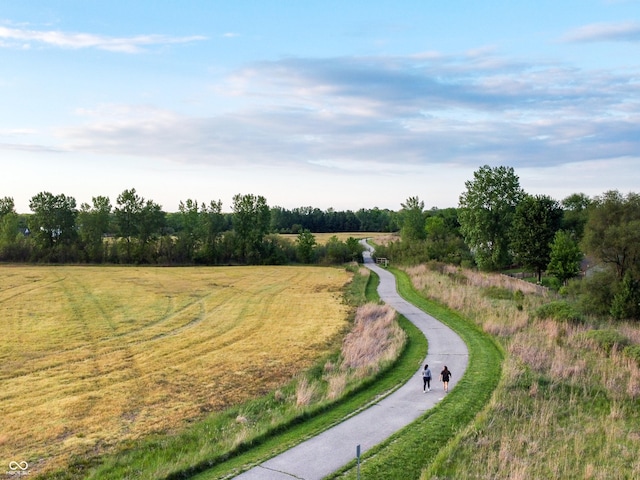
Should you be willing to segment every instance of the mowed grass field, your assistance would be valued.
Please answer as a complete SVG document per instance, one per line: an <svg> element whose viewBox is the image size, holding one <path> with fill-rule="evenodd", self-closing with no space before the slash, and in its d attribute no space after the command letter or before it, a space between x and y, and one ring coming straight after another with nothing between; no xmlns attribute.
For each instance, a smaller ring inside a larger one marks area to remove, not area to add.
<svg viewBox="0 0 640 480"><path fill-rule="evenodd" d="M325 245L331 237L335 237L339 240L344 242L351 237L359 240L367 238L378 237L382 235L378 232L338 232L336 233L313 233L314 236L318 245ZM289 239L293 241L297 240L299 234L278 234L281 236Z"/></svg>
<svg viewBox="0 0 640 480"><path fill-rule="evenodd" d="M326 354L348 325L349 308L343 303L342 290L352 275L343 269L316 267L208 267L194 268L47 266L1 266L0 271L0 315L2 331L0 338L0 465L27 460L31 474L63 467L72 457L99 454L151 433L177 430L189 420L263 394L279 386Z"/></svg>

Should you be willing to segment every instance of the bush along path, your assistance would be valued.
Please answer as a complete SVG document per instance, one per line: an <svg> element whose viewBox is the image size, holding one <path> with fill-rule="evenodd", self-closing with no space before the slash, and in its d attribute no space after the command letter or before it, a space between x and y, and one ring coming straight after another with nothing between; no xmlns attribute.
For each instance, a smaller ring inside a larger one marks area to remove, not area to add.
<svg viewBox="0 0 640 480"><path fill-rule="evenodd" d="M429 345L427 357L407 383L369 408L324 432L236 477L242 480L282 480L294 478L309 480L322 479L349 464L355 458L358 445L362 454L367 452L422 416L439 402L455 391L455 386L462 377L467 367L469 355L465 342L450 328L403 299L397 294L395 278L391 273L373 264L369 251L365 253L365 265L380 276L379 297L417 326L426 337ZM435 374L431 392L423 393L421 373L424 363L428 363ZM446 394L438 380L439 372L446 365L452 373L449 389L451 393ZM389 478L409 478L403 475Z"/></svg>

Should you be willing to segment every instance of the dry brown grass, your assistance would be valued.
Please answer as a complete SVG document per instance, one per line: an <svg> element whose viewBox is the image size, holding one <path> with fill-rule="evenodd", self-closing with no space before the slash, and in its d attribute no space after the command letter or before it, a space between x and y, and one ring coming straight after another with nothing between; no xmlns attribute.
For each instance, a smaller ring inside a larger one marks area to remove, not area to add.
<svg viewBox="0 0 640 480"><path fill-rule="evenodd" d="M376 374L385 363L395 360L401 352L406 340L406 334L398 325L396 312L389 306L370 303L362 306L357 309L354 325L343 341L340 360L337 365L328 361L325 365L323 378L311 380L304 378L298 382L297 391L297 406L306 406L319 399L324 391L324 398L334 399L340 396L348 386L351 379L360 379Z"/></svg>
<svg viewBox="0 0 640 480"><path fill-rule="evenodd" d="M343 359L342 364L343 368L352 369L363 369L367 370L379 368L380 364L396 358L405 343L406 335L396 322L396 312L389 306L370 303L358 308L354 327L345 338L342 350Z"/></svg>
<svg viewBox="0 0 640 480"><path fill-rule="evenodd" d="M585 332L594 327L547 319L535 320L531 314L540 304L550 301L545 294L517 279L454 268L433 271L425 265L407 270L414 284L427 296L461 312L485 330L498 336L507 353L503 367L503 379L481 421L472 425L451 456L450 478L508 478L512 479L575 478L603 479L618 478L640 478L640 432L640 416L636 404L640 396L640 367L618 350L608 355L586 338ZM505 289L514 292L519 290L525 294L519 306L514 298L496 299L485 294L489 288ZM640 327L636 324L613 325L635 344L640 338Z"/></svg>
<svg viewBox="0 0 640 480"><path fill-rule="evenodd" d="M386 246L393 242L400 240L400 235L397 233L375 233L370 235L374 244Z"/></svg>
<svg viewBox="0 0 640 480"><path fill-rule="evenodd" d="M362 239L374 237L381 234L374 232L344 232L328 233L325 232L321 233L313 233L314 236L318 245L325 245L329 239L335 236L339 240L345 242L348 238L352 237L356 239ZM291 241L295 241L299 236L296 234L279 234L284 238L290 239Z"/></svg>
<svg viewBox="0 0 640 480"><path fill-rule="evenodd" d="M11 460L29 461L31 474L64 465L71 456L108 451L112 446L153 432L170 431L208 411L222 409L273 389L289 380L324 355L348 323L348 309L342 302L342 288L351 275L341 269L310 267L137 268L125 267L3 267L0 279L0 316L4 325L0 344L0 410L2 417L0 464L7 465Z"/></svg>
<svg viewBox="0 0 640 480"><path fill-rule="evenodd" d="M444 270L436 271L426 265L419 265L406 270L416 288L427 295L427 297L442 303L470 318L476 320L486 332L501 336L512 335L526 326L530 317L526 310L517 310L512 301L496 300L482 294L483 290L491 287L504 289L513 292L520 291L525 294L525 304L530 305L542 304L544 297L535 296L536 286L524 281L503 275L495 275L449 266L443 266Z"/></svg>

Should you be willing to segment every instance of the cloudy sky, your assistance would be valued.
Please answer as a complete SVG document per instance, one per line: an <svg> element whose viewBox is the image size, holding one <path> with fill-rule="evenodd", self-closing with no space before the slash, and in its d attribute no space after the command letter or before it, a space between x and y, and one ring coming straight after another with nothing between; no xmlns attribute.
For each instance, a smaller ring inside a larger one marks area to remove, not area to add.
<svg viewBox="0 0 640 480"><path fill-rule="evenodd" d="M397 210L409 196L418 196L429 207L455 207L473 172L483 165L513 167L527 193L549 195L558 200L578 191L594 197L608 190L640 192L640 0L437 1L431 0L362 1L204 0L31 0L0 2L0 197L13 197L18 212L29 213L29 199L41 191L73 196L79 205L99 195L108 196L114 205L120 192L131 188L169 211L177 211L180 200L221 200L227 212L236 193L263 195L270 206L334 208L339 210L380 207Z"/></svg>

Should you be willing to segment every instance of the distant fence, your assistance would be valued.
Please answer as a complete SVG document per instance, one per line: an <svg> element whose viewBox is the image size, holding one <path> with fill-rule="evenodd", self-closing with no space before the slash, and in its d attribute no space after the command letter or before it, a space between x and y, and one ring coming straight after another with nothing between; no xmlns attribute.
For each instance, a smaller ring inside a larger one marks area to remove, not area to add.
<svg viewBox="0 0 640 480"><path fill-rule="evenodd" d="M385 267L387 267L389 262L387 258L380 258L376 257L376 263L381 265Z"/></svg>

